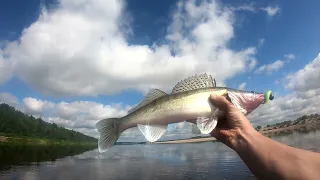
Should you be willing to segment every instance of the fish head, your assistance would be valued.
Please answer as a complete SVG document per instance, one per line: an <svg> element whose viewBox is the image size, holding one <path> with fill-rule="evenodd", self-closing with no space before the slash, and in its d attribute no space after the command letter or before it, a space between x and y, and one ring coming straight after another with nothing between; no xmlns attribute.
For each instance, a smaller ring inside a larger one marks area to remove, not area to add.
<svg viewBox="0 0 320 180"><path fill-rule="evenodd" d="M228 96L232 103L237 107L238 107L241 112L245 115L249 114L250 113L262 104L266 103L269 100L273 100L274 97L273 96L271 91L268 91L265 95L264 93L260 93L253 91L242 91L238 90L240 91L228 91Z"/></svg>

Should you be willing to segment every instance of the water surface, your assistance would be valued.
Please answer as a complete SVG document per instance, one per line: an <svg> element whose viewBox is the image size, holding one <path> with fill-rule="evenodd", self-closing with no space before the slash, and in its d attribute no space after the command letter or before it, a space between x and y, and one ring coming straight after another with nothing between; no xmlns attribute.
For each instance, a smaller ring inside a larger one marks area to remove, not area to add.
<svg viewBox="0 0 320 180"><path fill-rule="evenodd" d="M51 180L64 179L78 179L76 180L99 179L164 179L256 179L250 171L234 151L219 142L207 142L205 143L175 144L166 145L162 144L142 145L119 145L115 146L105 153L101 154L95 149L78 155L59 158L54 161L48 160L44 162L33 163L11 166L9 169L1 170L0 179L9 180L17 180L21 179L30 180L47 179ZM292 146L305 149L320 152L320 130L311 130L313 131L293 132L290 134L278 135L272 138L276 140Z"/></svg>

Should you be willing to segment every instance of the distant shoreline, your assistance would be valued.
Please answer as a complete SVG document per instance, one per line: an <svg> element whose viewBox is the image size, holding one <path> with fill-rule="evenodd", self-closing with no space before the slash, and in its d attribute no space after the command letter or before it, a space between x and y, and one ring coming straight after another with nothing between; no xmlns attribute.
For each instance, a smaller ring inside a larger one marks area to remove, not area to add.
<svg viewBox="0 0 320 180"><path fill-rule="evenodd" d="M305 127L312 126L317 125L315 126L320 126L320 122L308 122L304 124L301 124L293 125L289 126L280 128L273 129L269 128L268 130L268 128L264 128L260 130L257 131L263 134L267 134L272 133L281 132L289 130L294 130Z"/></svg>
<svg viewBox="0 0 320 180"><path fill-rule="evenodd" d="M97 146L97 143L89 142L79 142L61 141L57 140L45 139L29 137L14 137L10 136L0 135L0 145L3 144L22 145L62 145L69 146L73 145L86 146Z"/></svg>
<svg viewBox="0 0 320 180"><path fill-rule="evenodd" d="M320 122L308 122L304 124L299 124L281 128L274 129L270 128L263 128L257 131L260 133L266 136L278 133L289 131L297 130L301 128L312 127L319 127L320 130ZM156 144L174 144L191 143L196 143L205 142L216 141L216 138L212 137L200 137L198 138L193 138L174 140L165 141L153 142Z"/></svg>
<svg viewBox="0 0 320 180"><path fill-rule="evenodd" d="M196 143L203 142L216 141L216 138L212 137L203 137L199 138L193 138L187 139L171 140L165 141L153 142L156 144L174 144L189 143Z"/></svg>

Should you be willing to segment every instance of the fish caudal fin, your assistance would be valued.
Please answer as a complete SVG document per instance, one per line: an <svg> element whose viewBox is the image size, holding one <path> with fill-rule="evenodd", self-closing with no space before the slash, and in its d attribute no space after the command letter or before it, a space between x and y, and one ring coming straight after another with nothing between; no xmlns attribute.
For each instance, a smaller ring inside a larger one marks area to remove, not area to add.
<svg viewBox="0 0 320 180"><path fill-rule="evenodd" d="M168 125L146 125L138 124L137 126L144 136L149 142L154 142L161 138L162 135L166 132Z"/></svg>
<svg viewBox="0 0 320 180"><path fill-rule="evenodd" d="M121 122L121 118L108 118L106 119L100 120L100 121L96 123L96 127L100 133L100 136L98 142L98 148L100 153L107 151L107 149L111 147L118 139L121 133L119 127L119 126Z"/></svg>

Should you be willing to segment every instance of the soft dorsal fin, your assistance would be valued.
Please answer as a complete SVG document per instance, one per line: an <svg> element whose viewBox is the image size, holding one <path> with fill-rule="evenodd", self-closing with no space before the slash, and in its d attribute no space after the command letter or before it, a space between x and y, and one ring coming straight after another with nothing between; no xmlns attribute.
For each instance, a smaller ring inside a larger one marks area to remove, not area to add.
<svg viewBox="0 0 320 180"><path fill-rule="evenodd" d="M141 102L136 106L129 110L128 113L131 113L148 104L152 101L159 98L167 95L168 94L158 89L151 89L147 94L142 102Z"/></svg>
<svg viewBox="0 0 320 180"><path fill-rule="evenodd" d="M205 72L205 74L195 75L187 78L177 83L174 87L172 91L172 94L183 92L196 89L211 87L216 87L216 83L215 79L213 79L211 75L207 75Z"/></svg>

